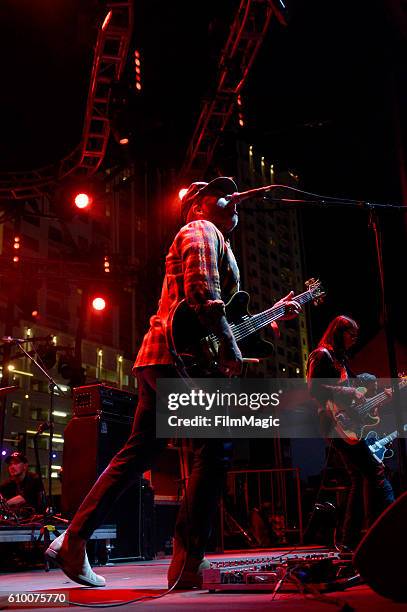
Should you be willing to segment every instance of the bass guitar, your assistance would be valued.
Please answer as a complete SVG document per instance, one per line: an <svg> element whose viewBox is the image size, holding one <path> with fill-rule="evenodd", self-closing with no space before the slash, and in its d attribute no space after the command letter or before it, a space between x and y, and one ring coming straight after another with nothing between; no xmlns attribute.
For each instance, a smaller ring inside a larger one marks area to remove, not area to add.
<svg viewBox="0 0 407 612"><path fill-rule="evenodd" d="M167 330L167 342L172 354L181 358L186 368L192 371L197 367L201 373L216 374L217 370L217 359L220 341L218 337L204 326L199 320L196 314L184 299L176 307L170 315ZM233 295L229 302L225 306L226 316L233 334L244 358L261 359L269 357L273 354L274 350L273 344L261 338L259 331L285 315L285 307L281 304L254 315L250 314L248 308L250 295L242 290ZM309 302L318 303L324 297L325 293L319 280L311 279L306 282L307 290L291 299L303 305Z"/></svg>
<svg viewBox="0 0 407 612"><path fill-rule="evenodd" d="M377 426L380 422L380 418L378 411L383 405L391 401L391 396L385 390L367 399L361 403L353 401L350 406L344 408L340 406L333 400L328 400L326 404L327 410L331 413L334 423L334 427L339 436L351 445L357 443L368 435L368 431ZM407 379L402 379L398 385L400 390L407 388ZM358 387L358 392L367 393L366 389L362 387Z"/></svg>

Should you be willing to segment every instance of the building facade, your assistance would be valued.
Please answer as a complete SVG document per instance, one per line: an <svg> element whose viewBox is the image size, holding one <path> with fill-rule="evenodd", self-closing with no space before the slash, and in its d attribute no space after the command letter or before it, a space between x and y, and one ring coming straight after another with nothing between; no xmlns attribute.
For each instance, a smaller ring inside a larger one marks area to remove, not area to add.
<svg viewBox="0 0 407 612"><path fill-rule="evenodd" d="M146 308L145 300L140 298L146 266L146 206L143 181L138 181L130 167L114 173L109 171L90 185L95 194L90 212L75 213L67 200L70 189L64 189L31 205L22 205L20 214L0 225L0 335L26 339L25 349L42 363L60 388L55 390L53 415L55 423L52 472L54 495L61 493L59 475L62 464L63 432L72 414L71 388L81 384L104 383L127 391L136 392L136 380L132 373L134 357L145 330ZM6 399L3 458L17 448L26 451L31 470L35 470L34 438L39 424L47 420L50 398L48 381L36 366L15 346L5 345L0 373L4 383L19 386ZM37 436L42 476L47 477L49 432ZM98 296L106 300L106 310L98 311L92 308L92 300ZM2 478L7 475L3 464ZM29 342L30 337L41 340Z"/></svg>
<svg viewBox="0 0 407 612"><path fill-rule="evenodd" d="M242 286L251 296L250 308L252 313L260 312L269 308L292 289L296 295L305 291L301 239L301 230L297 211L282 206L277 207L269 202L247 200L240 203L239 228L233 238L242 278ZM279 335L277 339L271 330L265 330L265 335L275 346L275 357L251 367L251 375L256 376L280 378L293 377L304 377L309 352L306 310L298 318L291 321L284 321L279 324ZM237 179L241 191L265 185L278 184L297 186L297 178L288 172L278 172L253 146L239 143Z"/></svg>

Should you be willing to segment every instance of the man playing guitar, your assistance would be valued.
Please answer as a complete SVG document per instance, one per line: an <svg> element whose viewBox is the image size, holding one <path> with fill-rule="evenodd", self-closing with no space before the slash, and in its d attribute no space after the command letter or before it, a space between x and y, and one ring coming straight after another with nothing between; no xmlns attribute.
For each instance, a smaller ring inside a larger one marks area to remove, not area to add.
<svg viewBox="0 0 407 612"><path fill-rule="evenodd" d="M391 485L385 477L384 466L375 459L364 439L360 439L350 430L347 420L352 421L354 406L362 405L366 402L365 395L351 383L355 377L350 368L348 357L349 351L356 343L360 327L354 320L341 314L331 321L317 347L309 356L307 367L307 379L310 393L318 402L318 411L320 419L321 432L327 439L331 438L331 444L340 456L348 473L351 483L343 527L341 549L352 551L359 542L364 519L363 488L366 481L368 488L370 523L389 505L395 500Z"/></svg>
<svg viewBox="0 0 407 612"><path fill-rule="evenodd" d="M175 358L167 344L166 335L171 312L184 299L200 320L220 340L217 364L219 372L226 376L240 375L242 367L242 355L226 317L225 303L239 288L239 272L228 238L238 223L236 202L227 196L238 191L233 179L220 177L208 183L192 183L182 201L183 226L174 239L166 258L166 271L157 312L150 320L150 325L135 362L134 371L138 381L138 402L131 435L123 448L112 460L93 487L78 510L66 532L55 540L47 550L47 556L57 562L71 579L88 586L104 586L106 580L92 571L86 556L85 546L92 533L102 521L118 497L140 474L148 469L168 441L155 437L156 388L158 379L178 376ZM222 440L206 439L197 441L194 451L194 459L186 493L176 521L173 556L168 573L169 587L190 588L200 586L202 569L209 566L204 554L223 484L225 464ZM297 315L301 307L292 299L293 291L278 303L284 310L284 319Z"/></svg>

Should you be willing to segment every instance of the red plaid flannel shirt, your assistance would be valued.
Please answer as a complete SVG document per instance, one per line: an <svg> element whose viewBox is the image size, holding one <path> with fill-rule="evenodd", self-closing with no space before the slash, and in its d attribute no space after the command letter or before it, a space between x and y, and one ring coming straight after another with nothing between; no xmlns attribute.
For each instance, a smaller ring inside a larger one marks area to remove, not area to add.
<svg viewBox="0 0 407 612"><path fill-rule="evenodd" d="M165 332L169 314L175 305L185 298L191 306L200 308L212 300L222 300L226 302L239 289L239 271L232 250L222 234L212 222L204 221L194 221L181 228L170 247L166 260L166 271L157 313L150 318L150 327L144 338L133 368L159 364L172 364L173 360L166 343Z"/></svg>

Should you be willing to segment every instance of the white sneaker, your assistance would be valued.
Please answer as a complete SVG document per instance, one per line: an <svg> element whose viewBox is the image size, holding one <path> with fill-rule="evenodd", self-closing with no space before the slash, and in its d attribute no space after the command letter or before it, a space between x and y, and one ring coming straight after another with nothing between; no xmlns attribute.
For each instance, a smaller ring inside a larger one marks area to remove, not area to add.
<svg viewBox="0 0 407 612"><path fill-rule="evenodd" d="M95 573L90 566L85 547L83 550L83 558L80 558L82 555L69 557L67 553L61 554L61 550L66 532L64 532L51 543L45 553L45 557L57 564L70 579L82 585L96 587L103 587L106 583L105 578Z"/></svg>

